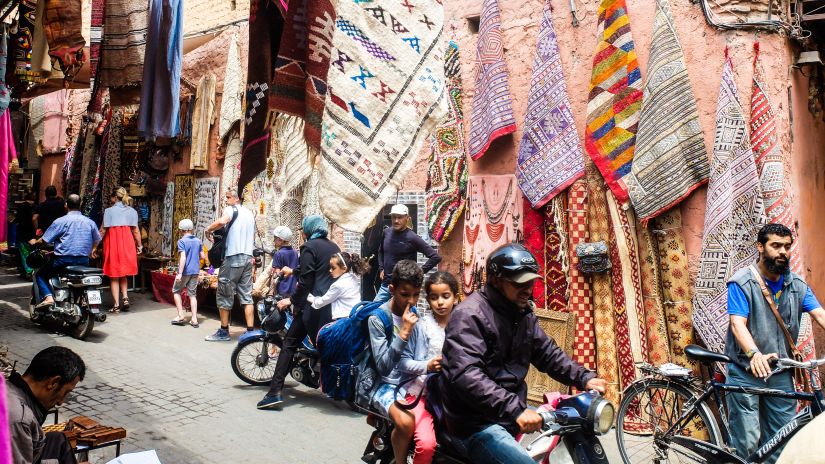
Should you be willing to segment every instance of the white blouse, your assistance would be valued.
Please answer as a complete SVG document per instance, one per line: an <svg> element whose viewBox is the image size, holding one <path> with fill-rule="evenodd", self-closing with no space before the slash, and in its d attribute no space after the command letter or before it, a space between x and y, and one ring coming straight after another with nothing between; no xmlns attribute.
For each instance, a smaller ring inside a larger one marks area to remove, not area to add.
<svg viewBox="0 0 825 464"><path fill-rule="evenodd" d="M335 281L323 296L314 296L310 294L307 299L311 304L314 309L318 309L331 303L332 316L333 320L349 316L351 311L354 306L361 302L361 278L351 272L346 272Z"/></svg>

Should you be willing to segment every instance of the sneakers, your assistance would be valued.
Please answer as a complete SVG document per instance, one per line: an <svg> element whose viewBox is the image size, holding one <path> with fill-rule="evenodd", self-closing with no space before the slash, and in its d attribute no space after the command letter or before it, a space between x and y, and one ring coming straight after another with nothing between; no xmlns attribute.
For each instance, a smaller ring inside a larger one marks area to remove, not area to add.
<svg viewBox="0 0 825 464"><path fill-rule="evenodd" d="M262 400L257 403L257 409L262 410L266 410L275 409L279 407L283 402L283 398L281 394L276 395L266 395Z"/></svg>
<svg viewBox="0 0 825 464"><path fill-rule="evenodd" d="M213 334L205 337L204 341L230 341L231 339L228 330L220 328Z"/></svg>

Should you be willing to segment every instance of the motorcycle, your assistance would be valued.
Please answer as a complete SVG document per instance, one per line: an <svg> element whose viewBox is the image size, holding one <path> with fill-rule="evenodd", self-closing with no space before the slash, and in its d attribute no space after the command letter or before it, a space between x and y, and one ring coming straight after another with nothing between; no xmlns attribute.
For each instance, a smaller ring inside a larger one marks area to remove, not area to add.
<svg viewBox="0 0 825 464"><path fill-rule="evenodd" d="M595 391L590 391L567 397L548 392L544 396L545 403L536 409L544 422L539 435L534 437L521 434L515 438L523 446L536 463L547 464L551 463L600 464L607 464L608 460L605 451L597 437L606 433L611 429L615 416L614 406ZM368 464L395 464L391 443L392 421L371 410L366 422L375 428L363 453L362 461ZM433 460L437 464L473 464L459 452L452 438L437 428L436 432L438 444Z"/></svg>
<svg viewBox="0 0 825 464"><path fill-rule="evenodd" d="M59 325L60 329L77 339L84 340L92 333L96 321L103 323L106 319L106 314L101 312L102 298L101 293L98 288L103 282L103 273L102 269L83 266L68 266L59 270L55 276L48 280L53 292L54 304L38 308L35 305L42 299L36 280L37 275L43 267L52 259L53 253L39 250L29 255L27 259L27 264L34 269L33 274L32 297L30 301L29 310L30 319L37 324L53 323Z"/></svg>

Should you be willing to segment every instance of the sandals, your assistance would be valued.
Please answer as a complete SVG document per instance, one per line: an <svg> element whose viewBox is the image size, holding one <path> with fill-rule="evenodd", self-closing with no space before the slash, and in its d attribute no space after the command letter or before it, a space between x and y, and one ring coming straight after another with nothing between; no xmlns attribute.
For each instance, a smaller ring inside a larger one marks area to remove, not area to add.
<svg viewBox="0 0 825 464"><path fill-rule="evenodd" d="M185 321L183 319L175 318L177 319L173 319L171 322L172 325L181 326L185 325Z"/></svg>
<svg viewBox="0 0 825 464"><path fill-rule="evenodd" d="M190 322L189 325L194 328L199 328L199 323L195 322Z"/></svg>
<svg viewBox="0 0 825 464"><path fill-rule="evenodd" d="M127 297L123 297L121 301L122 310L124 311L128 311L130 307L130 302L128 298Z"/></svg>
<svg viewBox="0 0 825 464"><path fill-rule="evenodd" d="M120 313L121 309L118 305L113 305L109 310L110 313L114 313L115 314Z"/></svg>

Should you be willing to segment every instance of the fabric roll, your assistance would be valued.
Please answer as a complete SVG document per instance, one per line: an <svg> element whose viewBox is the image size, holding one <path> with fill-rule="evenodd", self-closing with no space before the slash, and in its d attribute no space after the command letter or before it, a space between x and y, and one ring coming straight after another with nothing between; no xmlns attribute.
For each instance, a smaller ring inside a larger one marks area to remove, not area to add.
<svg viewBox="0 0 825 464"><path fill-rule="evenodd" d="M631 32L629 19L625 0L602 0L598 9L598 34L599 40L594 57L588 99L585 135L585 147L588 154L600 171L610 189L622 205L628 201L626 178L630 172L632 164L642 98L642 80Z"/></svg>
<svg viewBox="0 0 825 464"><path fill-rule="evenodd" d="M141 104L138 123L138 131L144 138L151 139L162 137L173 138L180 134L180 84L183 56L183 0L150 0L148 15L148 21L142 69ZM137 54L139 47L134 47ZM133 73L138 71L129 69Z"/></svg>
<svg viewBox="0 0 825 464"><path fill-rule="evenodd" d="M98 75L101 86L110 87L116 87L139 84L143 78L144 61L146 54L146 47L149 28L149 3L145 0L107 0L105 8L104 31ZM173 30L170 28L162 33L172 35ZM160 0L152 0L153 6L157 4Z"/></svg>
<svg viewBox="0 0 825 464"><path fill-rule="evenodd" d="M661 283L659 264L659 258L656 244L650 232L651 224L643 224L637 219L636 229L639 247L639 257L644 313L643 325L647 339L647 354L650 363L657 366L670 362L670 352L665 315L662 303Z"/></svg>
<svg viewBox="0 0 825 464"><path fill-rule="evenodd" d="M483 0L476 50L478 66L475 82L470 123L470 134L468 142L468 152L473 160L480 159L495 139L515 131L516 125L512 109L507 69L503 55L502 34L500 28L501 21L498 0Z"/></svg>
<svg viewBox="0 0 825 464"><path fill-rule="evenodd" d="M237 34L232 34L229 47L224 77L223 90L221 96L221 103L219 113L219 123L218 138L222 143L226 143L226 137L243 115L242 102L243 104L243 82L242 78L243 72L239 52Z"/></svg>
<svg viewBox="0 0 825 464"><path fill-rule="evenodd" d="M446 81L447 115L435 129L429 153L426 190L426 215L429 235L433 240L440 242L448 237L464 210L466 203L466 195L468 172L464 134L462 87L458 47L455 42L449 41L445 57L444 69Z"/></svg>
<svg viewBox="0 0 825 464"><path fill-rule="evenodd" d="M544 216L544 277L543 282L538 282L544 289L547 310L563 312L568 312L568 283L567 272L569 264L566 239L566 224L564 211L566 207L566 198L563 193L558 195L541 210ZM525 237L527 234L527 227L525 227ZM525 209L530 207L526 203Z"/></svg>
<svg viewBox="0 0 825 464"><path fill-rule="evenodd" d="M709 174L709 162L700 123L695 97L692 91L683 53L676 31L668 0L657 0L657 6L653 29L653 34L639 122L635 152L630 173L627 178L627 186L630 199L642 223L679 203L697 188L707 182Z"/></svg>
<svg viewBox="0 0 825 464"><path fill-rule="evenodd" d="M617 351L617 334L616 313L613 308L614 302L614 296L611 285L611 275L607 273L592 274L591 281L593 296L593 306L596 347L596 364L598 376L608 382L605 397L617 405L620 397L619 355ZM610 233L609 214L605 195L607 189L602 178L593 163L586 164L587 187L588 227L591 242L601 241L608 242Z"/></svg>
<svg viewBox="0 0 825 464"><path fill-rule="evenodd" d="M443 68L444 51L443 30L444 11L440 0L419 0L413 9L395 1L382 0L370 3L341 2L336 5L335 56L327 76L329 90L324 112L320 162L320 203L325 216L346 230L364 232L387 202L394 198L403 181L415 163L423 143L446 113L447 101L443 97L445 82ZM383 22L366 9L380 6L385 14ZM420 21L426 10L427 21Z"/></svg>
<svg viewBox="0 0 825 464"><path fill-rule="evenodd" d="M526 197L522 199L524 215L523 221L524 227L524 240L523 244L534 256L540 273L542 274L548 269L545 260L545 252L547 229L545 221L545 217L542 211L533 209L529 201ZM549 309L545 298L546 290L544 279L539 279L534 283L533 296L534 302L537 308L542 309Z"/></svg>
<svg viewBox="0 0 825 464"><path fill-rule="evenodd" d="M552 19L550 2L546 1L544 8L537 44L537 51L534 59L523 134L518 151L517 175L520 187L535 209L541 207L584 175L584 155L575 125L563 72L560 54Z"/></svg>
<svg viewBox="0 0 825 464"><path fill-rule="evenodd" d="M56 59L66 79L70 79L75 76L82 66L85 60L84 49L86 42L82 34L82 2L74 0L44 0L45 4L44 15L42 19L43 27L49 46L49 56Z"/></svg>
<svg viewBox="0 0 825 464"><path fill-rule="evenodd" d="M681 212L679 208L674 208L658 216L653 222L651 231L656 241L662 292L662 300L670 349L671 361L679 365L695 369L699 367L685 355L685 347L694 343L692 317L693 311L692 290L687 252L683 234Z"/></svg>
<svg viewBox="0 0 825 464"><path fill-rule="evenodd" d="M569 287L568 310L576 315L576 328L574 340L573 357L575 361L591 370L595 370L597 366L596 359L596 338L594 328L593 295L590 283L586 275L577 269L579 259L575 251L576 244L589 242L588 219L588 194L587 183L583 178L572 184L568 191L567 204L568 216L569 264Z"/></svg>
<svg viewBox="0 0 825 464"><path fill-rule="evenodd" d="M759 256L755 246L757 233L764 221L764 209L759 187L759 177L748 137L746 121L739 101L730 58L726 57L722 78L716 116L716 131L702 242L702 250L695 286L693 321L695 329L710 350L720 352L724 349L729 320L727 309L727 282L736 271L755 262Z"/></svg>
<svg viewBox="0 0 825 464"><path fill-rule="evenodd" d="M215 97L216 93L215 83L216 79L214 75L210 73L204 76L199 82L192 119L193 126L191 147L190 152L190 168L196 170L207 170L209 166L210 131L214 118Z"/></svg>
<svg viewBox="0 0 825 464"><path fill-rule="evenodd" d="M0 209L0 248L6 249L1 245L6 243L7 237L7 229L8 225L7 216L7 208L4 206L8 204L8 182L9 170L11 162L17 158L14 140L14 135L12 131L10 112L6 111L0 115L0 205L4 205Z"/></svg>

